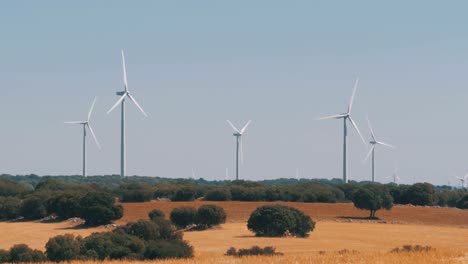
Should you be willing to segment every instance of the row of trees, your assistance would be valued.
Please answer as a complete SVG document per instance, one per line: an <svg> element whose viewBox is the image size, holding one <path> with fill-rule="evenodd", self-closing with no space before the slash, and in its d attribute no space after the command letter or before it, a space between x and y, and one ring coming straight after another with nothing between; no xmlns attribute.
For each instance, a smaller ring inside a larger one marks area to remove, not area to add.
<svg viewBox="0 0 468 264"><path fill-rule="evenodd" d="M225 210L221 207L214 205L204 205L200 207L199 206L198 210L193 207L181 207L173 209L170 215L170 219L174 225L181 229L187 228L192 225L197 225L196 229L200 230L206 229L226 222L226 215Z"/></svg>
<svg viewBox="0 0 468 264"><path fill-rule="evenodd" d="M86 221L86 225L93 226L107 224L114 220L121 218L123 214L123 210L121 206L115 204L114 194L106 190L93 186L71 185L52 180L48 180L38 184L33 192L4 197L0 196L0 219L7 220L22 218L29 220L34 220L41 219L50 215L54 215L60 219L67 219L73 217L80 217Z"/></svg>
<svg viewBox="0 0 468 264"><path fill-rule="evenodd" d="M17 245L13 247L8 251L0 251L0 263L13 262L43 262L47 260L57 262L77 260L119 260L123 259L130 260L138 260L176 258L188 258L193 256L193 249L183 238L182 233L177 231L171 223L163 218L156 217L151 220L140 220L136 222L131 222L115 229L111 232L94 233L85 238L68 234L54 237L47 242L45 253L37 250L33 250L25 245Z"/></svg>

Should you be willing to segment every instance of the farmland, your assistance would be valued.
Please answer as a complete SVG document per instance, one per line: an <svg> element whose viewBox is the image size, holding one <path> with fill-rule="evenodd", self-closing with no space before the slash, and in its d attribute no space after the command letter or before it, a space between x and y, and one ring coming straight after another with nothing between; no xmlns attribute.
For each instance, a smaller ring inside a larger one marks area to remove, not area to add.
<svg viewBox="0 0 468 264"><path fill-rule="evenodd" d="M352 204L282 203L301 209L318 222L316 228L308 238L257 238L248 230L245 223L251 211L266 203L262 202L168 202L124 203L124 217L117 222L118 225L139 219L145 219L149 210L157 208L163 210L167 216L174 207L191 206L198 207L204 204L216 204L225 208L228 216L227 223L217 228L201 232L185 232L184 237L195 249L195 258L191 260L168 260L161 263L251 263L262 261L258 256L240 259L222 256L229 247L244 248L255 245L276 247L277 251L284 253L284 256L263 258L270 263L308 263L312 261L322 263L360 263L372 259L381 263L394 263L396 258L401 263L414 263L415 258L422 263L435 263L434 259L443 258L454 263L462 263L467 260L468 248L468 210L428 207L395 206L391 211L380 211L376 214L383 220L379 221L370 221L363 219L368 212L355 209ZM94 228L75 228L73 222L66 221L57 223L23 222L10 223L6 222L0 223L1 236L0 247L6 249L15 244L25 243L34 248L43 249L48 238L59 234L70 233L77 235L86 236L94 232L103 232L109 230L102 227ZM433 253L408 253L392 254L388 252L392 249L406 244L415 245L428 245L436 249ZM350 253L338 253L346 248Z"/></svg>

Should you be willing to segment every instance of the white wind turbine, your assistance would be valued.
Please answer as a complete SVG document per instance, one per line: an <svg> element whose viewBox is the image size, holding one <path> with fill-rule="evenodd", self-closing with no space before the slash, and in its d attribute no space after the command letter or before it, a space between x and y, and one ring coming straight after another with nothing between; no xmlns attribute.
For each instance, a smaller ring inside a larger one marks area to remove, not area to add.
<svg viewBox="0 0 468 264"><path fill-rule="evenodd" d="M355 82L353 91L348 108L346 113L321 118L318 120L335 119L343 119L344 128L343 147L343 182L346 183L348 182L347 171L347 132L348 134L347 127L347 121L349 121L355 129L359 135L364 144L366 144L364 139L358 127L354 121L351 116L351 112L353 104L356 91L358 86L359 78L357 78Z"/></svg>
<svg viewBox="0 0 468 264"><path fill-rule="evenodd" d="M74 124L83 125L83 161L82 159L83 165L83 169L82 173L83 177L86 177L86 163L87 157L86 148L87 142L86 138L87 134L87 128L90 131L98 148L101 149L101 147L93 130L90 124L90 119L96 102L97 98L95 97L88 113L87 120L85 121L68 121L64 123L69 124Z"/></svg>
<svg viewBox="0 0 468 264"><path fill-rule="evenodd" d="M468 178L468 173L463 176L456 176L455 178L459 180L460 180L461 184L461 187L464 188L465 188L465 183Z"/></svg>
<svg viewBox="0 0 468 264"><path fill-rule="evenodd" d="M380 141L379 142L376 138L370 122L367 116L367 120L368 124L371 134L371 140L368 142L371 144L371 148L369 152L365 158L364 161L367 161L370 156L372 155L372 182L375 182L375 149L377 145L380 145L392 148L396 148L396 147L387 143Z"/></svg>
<svg viewBox="0 0 468 264"><path fill-rule="evenodd" d="M401 181L401 179L398 174L398 167L395 167L394 171L392 175L393 176L389 176L386 178L391 178L393 182L394 183L396 184Z"/></svg>
<svg viewBox="0 0 468 264"><path fill-rule="evenodd" d="M251 120L248 121L244 127L240 130L235 127L231 122L232 121L227 120L227 121L232 128L236 132L232 135L236 137L236 180L239 180L239 155L240 153L240 158L242 164L243 162L243 150L242 137L245 131L251 122Z"/></svg>
<svg viewBox="0 0 468 264"><path fill-rule="evenodd" d="M125 99L128 98L133 102L145 117L148 116L138 103L130 93L128 87L127 76L126 71L126 67L124 55L124 50L121 51L122 57L123 71L123 75L124 91L119 92L115 93L120 97L118 101L113 105L107 113L108 114L114 110L121 103L121 169L121 177L124 177L126 172L126 154L125 150L126 146L125 137Z"/></svg>

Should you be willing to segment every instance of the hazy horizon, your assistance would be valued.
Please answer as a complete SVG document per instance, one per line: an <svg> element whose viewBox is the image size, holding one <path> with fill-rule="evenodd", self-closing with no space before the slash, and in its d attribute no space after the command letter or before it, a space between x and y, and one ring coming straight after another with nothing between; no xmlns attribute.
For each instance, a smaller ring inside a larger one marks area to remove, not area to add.
<svg viewBox="0 0 468 264"><path fill-rule="evenodd" d="M445 3L423 1L378 3L371 1L342 2L322 1L257 1L215 2L141 1L137 2L113 1L69 3L58 1L16 1L3 4L0 13L2 48L0 52L0 77L3 86L0 107L1 133L0 174L81 175L82 131L80 126L66 125L64 121L85 119L93 98L99 97L91 122L102 147L100 152L88 136L88 175L119 174L120 111L105 114L118 98L114 93L123 89L120 50L125 49L129 89L150 117L144 118L135 106L127 104L127 175L141 175L174 178L191 178L193 169L196 178L224 180L226 167L232 179L235 174L235 139L226 118L238 126L253 120L244 137L245 162L240 169L240 179L295 178L298 169L300 178L342 178L342 120L316 121L320 117L345 112L356 76L360 79L352 114L367 141L371 137L364 117L369 116L378 139L396 145L397 149L378 148L376 154L376 181L388 182L396 166L403 183L422 182L459 186L460 182L453 178L467 173L468 126L465 122L468 80L466 73L468 66L468 36L466 10L468 3L460 1ZM370 162L362 162L369 149L349 127L348 158L350 180L371 180Z"/></svg>

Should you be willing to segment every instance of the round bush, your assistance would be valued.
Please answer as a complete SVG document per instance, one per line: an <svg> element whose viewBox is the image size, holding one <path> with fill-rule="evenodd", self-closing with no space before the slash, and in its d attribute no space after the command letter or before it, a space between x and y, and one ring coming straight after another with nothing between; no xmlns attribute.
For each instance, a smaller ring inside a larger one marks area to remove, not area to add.
<svg viewBox="0 0 468 264"><path fill-rule="evenodd" d="M223 208L215 205L203 205L198 209L197 214L197 224L207 226L205 227L210 227L224 223L225 223L226 219L226 214Z"/></svg>
<svg viewBox="0 0 468 264"><path fill-rule="evenodd" d="M300 237L305 237L309 235L307 234L315 228L315 224L309 216L307 216L302 212L294 208L281 205L268 205L257 208L250 216L247 227L258 236L279 237L284 236L289 233L289 234Z"/></svg>
<svg viewBox="0 0 468 264"><path fill-rule="evenodd" d="M66 234L64 235L60 235L52 238L47 242L46 247L46 253L49 260L59 262L64 261L68 261L76 259L80 256L80 252L82 244L82 240L80 236L75 239L74 235Z"/></svg>
<svg viewBox="0 0 468 264"><path fill-rule="evenodd" d="M196 197L196 189L191 187L183 187L177 190L172 198L172 201L193 201Z"/></svg>
<svg viewBox="0 0 468 264"><path fill-rule="evenodd" d="M220 189L215 189L208 192L206 194L204 198L205 200L210 201L227 201L231 200L231 192L226 188L218 188Z"/></svg>
<svg viewBox="0 0 468 264"><path fill-rule="evenodd" d="M177 258L189 258L193 256L193 248L184 241L176 240L169 241L163 240L157 240L155 241L151 241L146 245L146 249L144 255L144 259L156 259Z"/></svg>
<svg viewBox="0 0 468 264"><path fill-rule="evenodd" d="M23 262L45 262L47 259L43 252L29 248L30 247L24 244L20 244L18 245L14 245L10 250L10 261L14 263Z"/></svg>
<svg viewBox="0 0 468 264"><path fill-rule="evenodd" d="M2 249L0 249L0 263L5 263L10 262L10 252L6 250Z"/></svg>
<svg viewBox="0 0 468 264"><path fill-rule="evenodd" d="M150 211L148 215L151 220L154 220L158 218L164 218L165 216L164 212L162 212L162 211L158 209L153 209L155 210Z"/></svg>
<svg viewBox="0 0 468 264"><path fill-rule="evenodd" d="M140 220L136 222L131 222L124 226L117 228L123 231L124 233L138 237L141 239L148 241L149 240L155 240L160 239L160 233L159 226L155 223L151 221L141 220Z"/></svg>
<svg viewBox="0 0 468 264"><path fill-rule="evenodd" d="M195 208L191 207L181 207L173 209L170 215L170 219L173 224L179 228L185 228L190 225L196 223L197 217L197 211Z"/></svg>

